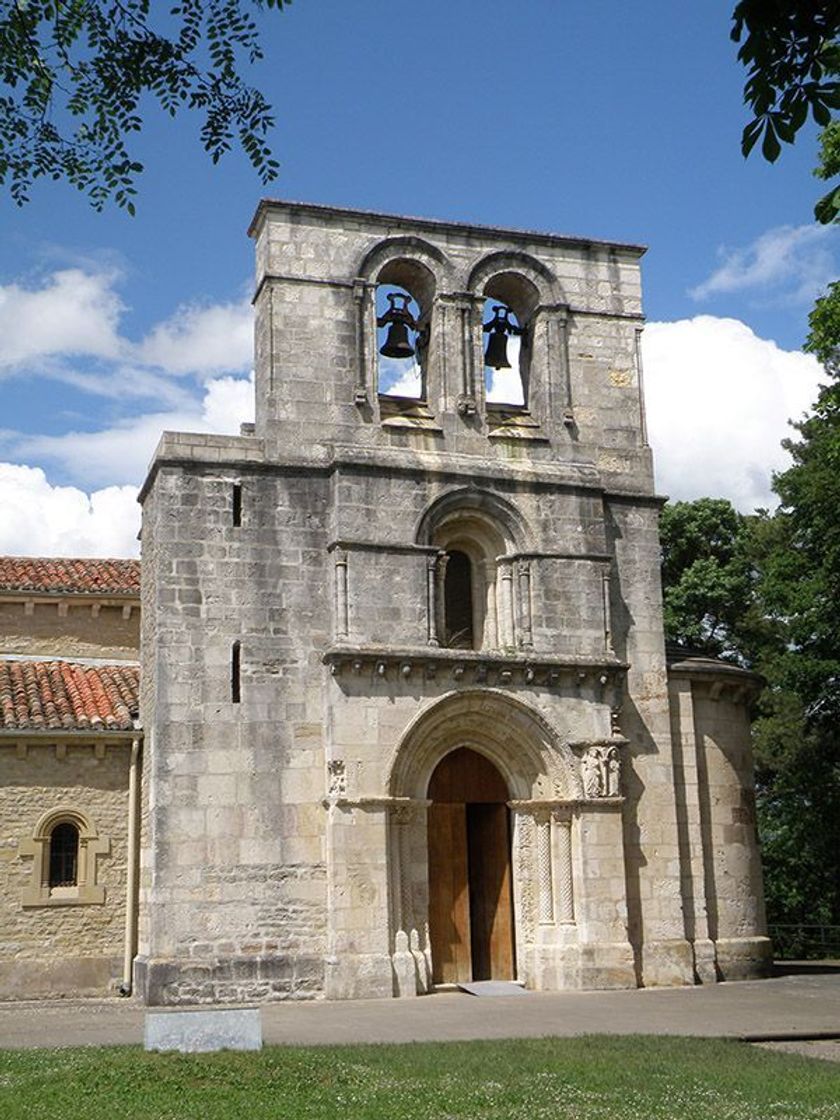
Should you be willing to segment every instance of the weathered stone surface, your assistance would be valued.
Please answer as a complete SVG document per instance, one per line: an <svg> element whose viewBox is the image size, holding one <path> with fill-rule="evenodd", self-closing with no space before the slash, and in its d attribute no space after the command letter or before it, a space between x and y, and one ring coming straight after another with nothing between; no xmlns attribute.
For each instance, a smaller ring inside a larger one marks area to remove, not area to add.
<svg viewBox="0 0 840 1120"><path fill-rule="evenodd" d="M752 681L735 669L685 662L668 671L663 638L656 497L639 376L640 287L638 247L280 203L264 203L256 216L256 424L240 437L164 433L143 490L142 677L143 765L137 991L150 1004L421 995L439 973L429 929L439 886L429 872L429 780L443 757L464 747L492 762L509 795L513 976L535 989L684 984L759 973L767 958L745 701ZM404 286L414 296L424 331L422 400L381 395L375 296L377 284ZM488 401L482 349L485 298L510 305L523 327L523 407ZM458 602L468 600L468 637L453 639Z"/></svg>
<svg viewBox="0 0 840 1120"><path fill-rule="evenodd" d="M262 1049L262 1029L259 1008L240 1009L173 1011L150 1011L145 1014L144 1047L147 1051L179 1051L185 1053L195 1053L231 1050L252 1051Z"/></svg>

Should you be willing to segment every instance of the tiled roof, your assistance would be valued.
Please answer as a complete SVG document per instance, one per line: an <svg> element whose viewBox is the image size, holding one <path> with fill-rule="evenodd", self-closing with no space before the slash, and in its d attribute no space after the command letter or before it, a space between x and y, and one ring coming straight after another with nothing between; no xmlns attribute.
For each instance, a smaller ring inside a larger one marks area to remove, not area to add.
<svg viewBox="0 0 840 1120"><path fill-rule="evenodd" d="M82 594L140 595L140 561L131 559L33 558L29 557L0 556L0 592L60 592Z"/></svg>
<svg viewBox="0 0 840 1120"><path fill-rule="evenodd" d="M112 664L94 666L64 661L0 660L0 731L19 730L95 731L132 730L138 711L139 670L137 666Z"/></svg>

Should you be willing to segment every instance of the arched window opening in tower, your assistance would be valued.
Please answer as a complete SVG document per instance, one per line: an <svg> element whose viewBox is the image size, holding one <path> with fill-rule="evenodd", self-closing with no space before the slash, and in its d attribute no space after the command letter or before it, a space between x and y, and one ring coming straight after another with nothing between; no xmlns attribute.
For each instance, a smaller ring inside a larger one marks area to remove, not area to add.
<svg viewBox="0 0 840 1120"><path fill-rule="evenodd" d="M392 284L380 283L376 289L378 372L378 392L382 395L421 400L425 397L422 363L424 344L424 333L419 326L420 310L416 300L406 289Z"/></svg>
<svg viewBox="0 0 840 1120"><path fill-rule="evenodd" d="M463 552L454 549L447 554L444 589L445 645L449 648L474 649L473 581L472 564L470 558Z"/></svg>
<svg viewBox="0 0 840 1120"><path fill-rule="evenodd" d="M49 888L77 886L78 879L79 830L74 824L65 821L56 825L50 834L49 857Z"/></svg>
<svg viewBox="0 0 840 1120"><path fill-rule="evenodd" d="M521 407L526 404L525 383L523 364L526 341L525 332L516 315L510 307L494 299L486 299L484 305L483 332L486 336L485 356L485 382L488 403L503 404Z"/></svg>

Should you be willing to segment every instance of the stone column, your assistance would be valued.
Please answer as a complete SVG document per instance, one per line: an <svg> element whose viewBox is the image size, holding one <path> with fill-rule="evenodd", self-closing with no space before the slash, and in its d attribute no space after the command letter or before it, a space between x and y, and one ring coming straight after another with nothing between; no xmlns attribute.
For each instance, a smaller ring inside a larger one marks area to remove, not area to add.
<svg viewBox="0 0 840 1120"><path fill-rule="evenodd" d="M348 572L348 559L347 554L342 548L336 548L334 554L335 576L335 630L337 639L346 638L349 634Z"/></svg>
<svg viewBox="0 0 840 1120"><path fill-rule="evenodd" d="M531 564L527 561L517 561L519 619L520 623L519 643L523 648L528 649L533 648L531 598Z"/></svg>
<svg viewBox="0 0 840 1120"><path fill-rule="evenodd" d="M513 593L513 561L507 558L500 558L498 565L498 617L500 637L500 643L503 649L511 649L515 647L514 598Z"/></svg>
<svg viewBox="0 0 840 1120"><path fill-rule="evenodd" d="M438 611L438 580L437 571L440 558L439 554L428 554L427 559L427 644L436 647L440 645L442 633L439 626Z"/></svg>
<svg viewBox="0 0 840 1120"><path fill-rule="evenodd" d="M445 613L445 574L449 556L444 552L440 552L437 557L435 572L434 616L437 645L445 645L447 640L447 631Z"/></svg>
<svg viewBox="0 0 840 1120"><path fill-rule="evenodd" d="M500 646L497 610L497 592L496 583L497 565L495 559L484 562L485 598L484 637L483 649L496 649Z"/></svg>
<svg viewBox="0 0 840 1120"><path fill-rule="evenodd" d="M354 403L360 407L369 403L369 375L368 362L375 368L376 364L368 355L368 338L374 286L361 278L356 278L353 282L353 295L356 307L356 370L354 396Z"/></svg>
<svg viewBox="0 0 840 1120"><path fill-rule="evenodd" d="M537 820L537 859L539 894L539 922L544 923L554 923L554 914L553 866L552 853L552 824L550 815L545 813Z"/></svg>
<svg viewBox="0 0 840 1120"><path fill-rule="evenodd" d="M554 879L556 886L557 908L557 921L563 924L571 924L575 922L574 908L573 875L571 833L571 821L567 816L554 813L555 827L554 831L556 858L555 862L556 870Z"/></svg>

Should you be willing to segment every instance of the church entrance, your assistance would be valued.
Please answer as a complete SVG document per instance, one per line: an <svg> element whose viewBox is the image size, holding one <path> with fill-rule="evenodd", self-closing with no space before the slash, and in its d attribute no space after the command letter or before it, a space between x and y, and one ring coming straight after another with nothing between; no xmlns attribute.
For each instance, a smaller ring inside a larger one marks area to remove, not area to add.
<svg viewBox="0 0 840 1120"><path fill-rule="evenodd" d="M453 983L493 979L514 980L514 930L513 921L510 830L507 785L495 766L482 755L464 747L447 754L436 767L429 784L428 847L430 940L435 983Z"/></svg>

